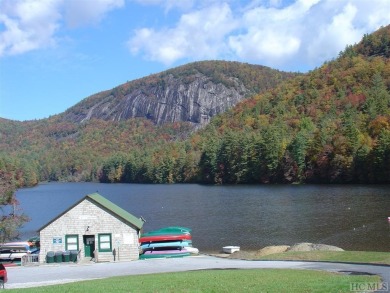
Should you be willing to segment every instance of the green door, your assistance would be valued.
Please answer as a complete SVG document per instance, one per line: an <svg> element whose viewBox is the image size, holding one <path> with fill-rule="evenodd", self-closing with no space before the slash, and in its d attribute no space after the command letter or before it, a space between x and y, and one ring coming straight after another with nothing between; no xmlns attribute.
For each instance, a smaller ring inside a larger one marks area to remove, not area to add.
<svg viewBox="0 0 390 293"><path fill-rule="evenodd" d="M85 257L94 257L95 243L95 236L93 235L84 235L83 237L84 243Z"/></svg>

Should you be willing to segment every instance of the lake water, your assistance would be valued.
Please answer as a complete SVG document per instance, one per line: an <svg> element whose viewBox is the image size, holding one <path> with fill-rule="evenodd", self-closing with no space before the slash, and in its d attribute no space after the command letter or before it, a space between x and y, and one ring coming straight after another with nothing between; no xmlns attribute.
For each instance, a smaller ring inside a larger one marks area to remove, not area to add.
<svg viewBox="0 0 390 293"><path fill-rule="evenodd" d="M25 214L32 220L22 228L22 237L36 235L35 231L65 210L87 194L97 192L137 217L143 217L146 221L144 228L145 232L167 226L183 226L192 228L193 244L203 252L215 252L227 245L237 245L246 250L254 250L270 245L290 245L301 242L308 242L335 245L347 250L390 251L390 224L387 219L390 214L390 185L277 185L255 186L207 186L192 184L158 185L140 184L61 183L45 183L32 188L18 190L17 197Z"/></svg>

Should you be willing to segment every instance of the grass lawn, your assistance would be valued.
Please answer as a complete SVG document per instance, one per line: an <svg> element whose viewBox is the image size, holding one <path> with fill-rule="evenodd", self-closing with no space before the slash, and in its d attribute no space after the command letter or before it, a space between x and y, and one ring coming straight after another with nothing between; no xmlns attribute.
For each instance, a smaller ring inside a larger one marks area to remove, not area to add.
<svg viewBox="0 0 390 293"><path fill-rule="evenodd" d="M281 253L268 255L258 259L269 260L297 260L320 261L349 262L364 263L382 264L386 264L390 265L390 252L381 252L359 251L320 251L298 252L290 252Z"/></svg>
<svg viewBox="0 0 390 293"><path fill-rule="evenodd" d="M208 270L173 273L118 277L71 283L60 285L21 289L11 289L10 292L62 292L80 292L84 293L91 292L97 293L102 292L205 292L279 292L298 293L311 292L350 292L350 286L351 282L379 282L380 278L376 276L353 276L334 273L310 270L270 269L251 269L249 270Z"/></svg>

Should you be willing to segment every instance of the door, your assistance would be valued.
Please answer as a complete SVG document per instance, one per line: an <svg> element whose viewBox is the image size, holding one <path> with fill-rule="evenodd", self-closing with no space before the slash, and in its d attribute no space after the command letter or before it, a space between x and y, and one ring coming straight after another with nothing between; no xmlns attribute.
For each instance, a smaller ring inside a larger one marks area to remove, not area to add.
<svg viewBox="0 0 390 293"><path fill-rule="evenodd" d="M85 257L94 257L95 243L95 236L93 235L84 235L83 237L84 243Z"/></svg>

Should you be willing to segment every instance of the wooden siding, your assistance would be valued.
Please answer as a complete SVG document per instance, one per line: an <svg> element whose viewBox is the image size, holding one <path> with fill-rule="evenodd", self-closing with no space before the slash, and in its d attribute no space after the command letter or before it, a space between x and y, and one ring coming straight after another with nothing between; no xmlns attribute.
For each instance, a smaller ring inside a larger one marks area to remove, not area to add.
<svg viewBox="0 0 390 293"><path fill-rule="evenodd" d="M66 212L60 217L56 219L40 231L40 241L41 247L40 258L40 262L46 262L46 255L48 251L65 251L65 235L78 234L79 251L81 249L80 257L85 259L85 253L83 239L83 235L94 235L95 239L95 250L98 251L99 240L98 237L99 234L111 234L112 248L116 250L116 261L126 261L138 259L139 246L138 241L138 228L130 226L119 219L109 210L99 207L87 198ZM114 255L112 251L107 252L98 252L97 258L99 262L108 261L114 261Z"/></svg>

